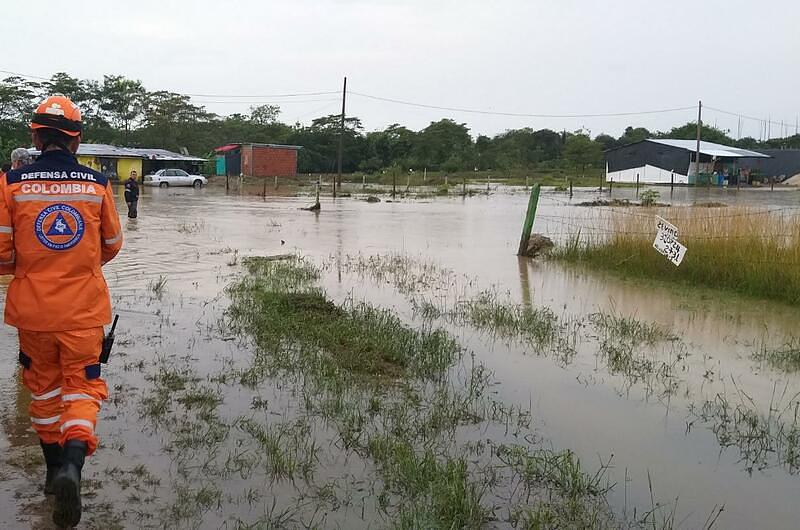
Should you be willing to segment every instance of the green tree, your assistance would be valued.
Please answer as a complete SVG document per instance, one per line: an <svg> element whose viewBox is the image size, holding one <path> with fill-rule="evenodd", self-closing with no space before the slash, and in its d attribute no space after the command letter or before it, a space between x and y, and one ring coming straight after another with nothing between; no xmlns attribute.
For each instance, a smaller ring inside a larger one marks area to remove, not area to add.
<svg viewBox="0 0 800 530"><path fill-rule="evenodd" d="M736 141L734 145L739 148L746 149L754 149L760 147L760 142L754 138L750 137L745 137Z"/></svg>
<svg viewBox="0 0 800 530"><path fill-rule="evenodd" d="M314 119L310 127L295 127L289 137L289 142L305 147L299 152L298 159L299 170L303 172L335 172L337 165L338 149L341 115L335 114ZM349 116L345 121L345 126L343 140L343 172L356 171L367 153L365 140L362 133L363 127L359 118Z"/></svg>
<svg viewBox="0 0 800 530"><path fill-rule="evenodd" d="M585 170L587 166L595 165L600 163L602 159L602 146L590 139L588 135L581 133L577 133L568 136L564 150L564 157L568 163L581 170L582 176L585 175Z"/></svg>
<svg viewBox="0 0 800 530"><path fill-rule="evenodd" d="M418 164L433 168L439 168L448 160L459 160L461 165L460 169L465 169L473 158L473 143L466 124L460 124L450 119L444 119L437 122L433 122L417 134L413 152Z"/></svg>
<svg viewBox="0 0 800 530"><path fill-rule="evenodd" d="M653 137L652 133L647 129L642 127L635 127L628 126L620 137L617 142L617 146L622 146L638 142Z"/></svg>
<svg viewBox="0 0 800 530"><path fill-rule="evenodd" d="M12 76L4 79L0 84L0 120L7 120L17 122L24 122L29 120L37 102L41 97L41 85L17 76Z"/></svg>
<svg viewBox="0 0 800 530"><path fill-rule="evenodd" d="M250 107L250 119L255 123L262 126L276 123L281 111L280 107L276 105L259 105Z"/></svg>
<svg viewBox="0 0 800 530"><path fill-rule="evenodd" d="M607 134L600 134L595 137L594 141L602 146L602 150L607 150L615 148L618 144L615 138Z"/></svg>
<svg viewBox="0 0 800 530"><path fill-rule="evenodd" d="M212 117L201 107L192 104L188 96L166 91L158 91L146 94L143 106L143 125L136 135L139 143L145 146L159 146L166 149L179 150L183 147L190 147L201 148L193 141L198 135L197 124L202 121L206 121Z"/></svg>
<svg viewBox="0 0 800 530"><path fill-rule="evenodd" d="M663 138L695 140L697 135L697 126L696 122L690 122L681 126L672 128L669 132L659 133L658 137ZM732 145L736 142L728 136L727 132L712 126L702 125L701 130L701 140L726 145Z"/></svg>
<svg viewBox="0 0 800 530"><path fill-rule="evenodd" d="M30 134L28 128L32 113L38 100L41 96L40 91L41 85L16 76L4 78L0 83L0 159L8 160L11 151L18 147L30 145Z"/></svg>
<svg viewBox="0 0 800 530"><path fill-rule="evenodd" d="M112 76L106 75L99 89L100 110L104 113L104 117L122 132L122 141L127 144L131 130L142 117L147 97L147 93L140 81L128 79L122 76Z"/></svg>

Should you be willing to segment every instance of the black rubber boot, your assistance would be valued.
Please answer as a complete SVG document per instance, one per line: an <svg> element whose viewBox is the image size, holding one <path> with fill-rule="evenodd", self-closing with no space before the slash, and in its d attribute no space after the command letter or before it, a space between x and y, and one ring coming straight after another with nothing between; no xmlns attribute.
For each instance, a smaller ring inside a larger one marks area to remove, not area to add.
<svg viewBox="0 0 800 530"><path fill-rule="evenodd" d="M62 463L62 448L58 443L46 444L40 440L40 444L42 448L46 466L46 477L44 487L44 492L46 495L50 495L54 493L53 486L53 480Z"/></svg>
<svg viewBox="0 0 800 530"><path fill-rule="evenodd" d="M74 440L68 440L64 445L62 451L62 465L56 474L53 483L53 487L55 495L55 502L53 514L53 521L59 528L74 527L79 523L81 516L81 508L80 487L81 473L88 447L85 442Z"/></svg>

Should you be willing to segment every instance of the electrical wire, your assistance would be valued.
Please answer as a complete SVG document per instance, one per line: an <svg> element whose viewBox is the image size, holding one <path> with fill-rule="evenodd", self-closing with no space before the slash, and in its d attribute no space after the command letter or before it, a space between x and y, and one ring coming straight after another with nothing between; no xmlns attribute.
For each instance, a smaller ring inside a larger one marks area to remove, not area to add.
<svg viewBox="0 0 800 530"><path fill-rule="evenodd" d="M703 108L724 114L741 118L757 121L763 123L768 123L774 125L782 126L786 127L790 129L795 127L791 123L787 121L783 122L767 119L759 118L738 113L721 109L714 107L704 105Z"/></svg>
<svg viewBox="0 0 800 530"><path fill-rule="evenodd" d="M457 107L449 107L418 103L395 99L371 95L353 91L347 93L369 99L422 108L487 115L507 116L516 117L549 118L581 118L604 117L615 117L656 114L682 111L695 110L695 106L632 112L605 113L585 114L546 114L503 112Z"/></svg>
<svg viewBox="0 0 800 530"><path fill-rule="evenodd" d="M330 102L334 101L339 102L340 98L328 98L324 99L311 99L299 100L277 101L220 101L198 100L193 100L199 104L248 104L271 105L280 105L315 102Z"/></svg>
<svg viewBox="0 0 800 530"><path fill-rule="evenodd" d="M277 94L257 94L253 95L241 94L207 94L179 93L182 95L192 97L230 98L256 98L263 99L296 97L341 94L341 91L333 91L294 92ZM0 69L0 73L26 78L34 79L44 81L51 81L51 78L47 78L39 76L6 70Z"/></svg>
<svg viewBox="0 0 800 530"><path fill-rule="evenodd" d="M341 94L341 91L319 91L315 92L303 92L278 94L256 95L211 94L197 94L187 93L183 95L193 97L229 98L268 98L293 97L314 96L338 94Z"/></svg>
<svg viewBox="0 0 800 530"><path fill-rule="evenodd" d="M693 110L696 106L691 106L628 112L569 114L549 114L494 111L482 109L442 106L384 97L350 90L349 94L368 99L402 105L437 110L475 114L514 117L559 119L584 118L621 117L660 114ZM289 98L341 94L339 90L324 90L326 91L292 92L276 94L221 94L181 93L183 95L195 98L252 99ZM705 105L705 109L728 115L760 122L791 128L791 121L784 122L768 119L768 120L711 106ZM0 73L43 81L50 81L51 78L0 69ZM263 102L223 101L198 101L198 103L224 104L237 103L261 103ZM310 102L316 100L306 100Z"/></svg>

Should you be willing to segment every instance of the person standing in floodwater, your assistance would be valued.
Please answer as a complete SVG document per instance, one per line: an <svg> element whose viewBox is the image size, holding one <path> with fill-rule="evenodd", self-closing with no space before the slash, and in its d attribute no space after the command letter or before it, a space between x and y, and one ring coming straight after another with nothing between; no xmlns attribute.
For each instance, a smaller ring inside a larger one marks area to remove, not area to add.
<svg viewBox="0 0 800 530"><path fill-rule="evenodd" d="M96 422L102 401L108 399L108 388L101 376L101 355L105 338L103 325L111 323L111 302L102 267L116 256L121 249L123 236L110 183L105 175L79 164L75 155L81 142L82 120L79 108L66 96L58 94L49 97L38 106L31 122L32 142L41 154L35 162L10 171L0 181L0 273L14 274L6 293L5 322L18 329L19 354L23 383L31 393L29 412L32 426L39 438L46 469L44 493L54 495L53 522L59 527L76 526L81 518L81 473L87 456L92 455L97 447Z"/></svg>
<svg viewBox="0 0 800 530"><path fill-rule="evenodd" d="M139 189L137 181L137 171L132 170L128 179L125 184L125 201L128 207L128 218L135 219L138 215L138 207Z"/></svg>

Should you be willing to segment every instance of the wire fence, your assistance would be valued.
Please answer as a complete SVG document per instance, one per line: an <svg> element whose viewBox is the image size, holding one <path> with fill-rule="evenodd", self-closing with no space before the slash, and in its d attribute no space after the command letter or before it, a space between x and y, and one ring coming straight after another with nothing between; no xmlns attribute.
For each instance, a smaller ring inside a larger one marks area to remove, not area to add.
<svg viewBox="0 0 800 530"><path fill-rule="evenodd" d="M658 233L657 222L660 217L676 225L679 231L678 239L689 248L687 255L691 254L692 244L705 246L703 255L707 257L709 248L725 249L724 264L787 266L800 269L800 206L749 206L703 207L690 205L657 207L625 206L582 206L578 203L550 196L544 198L537 214L534 230L551 238L559 245L590 245L600 247L607 243L612 247L616 236L623 236L628 239L641 239L642 243L654 241ZM738 255L756 251L755 247L768 247L776 259L765 259L758 256L742 257ZM737 248L724 246L724 241L731 241ZM621 261L627 256L620 256Z"/></svg>

